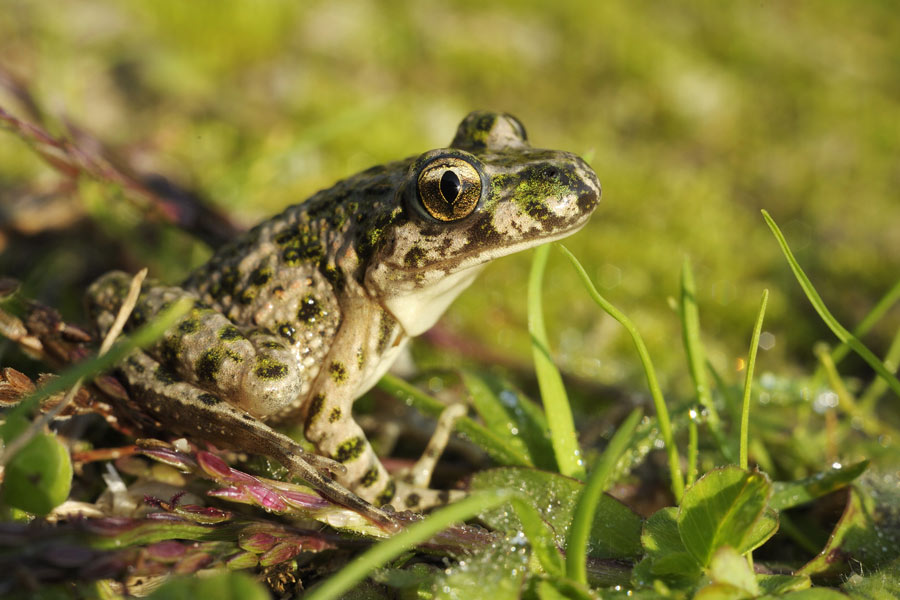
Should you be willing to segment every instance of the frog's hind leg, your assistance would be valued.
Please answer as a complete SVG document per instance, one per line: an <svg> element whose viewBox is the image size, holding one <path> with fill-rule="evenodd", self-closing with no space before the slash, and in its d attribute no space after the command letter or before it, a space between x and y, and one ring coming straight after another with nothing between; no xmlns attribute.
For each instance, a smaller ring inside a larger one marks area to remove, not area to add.
<svg viewBox="0 0 900 600"><path fill-rule="evenodd" d="M435 490L428 488L436 465L448 442L457 420L466 414L466 405L460 403L449 406L443 410L438 420L434 431L421 457L411 468L402 470L394 474L397 483L396 502L404 508L415 510L421 510L449 503L465 496L465 492L457 490Z"/></svg>
<svg viewBox="0 0 900 600"><path fill-rule="evenodd" d="M130 394L140 406L174 433L198 437L215 444L269 457L281 463L294 475L305 481L329 500L355 511L383 527L393 530L398 528L396 520L347 489L332 478L331 473L339 474L345 467L329 459L309 453L288 437L275 431L245 411L194 385L174 380L161 365L145 353L138 351L130 356L120 368L127 381Z"/></svg>

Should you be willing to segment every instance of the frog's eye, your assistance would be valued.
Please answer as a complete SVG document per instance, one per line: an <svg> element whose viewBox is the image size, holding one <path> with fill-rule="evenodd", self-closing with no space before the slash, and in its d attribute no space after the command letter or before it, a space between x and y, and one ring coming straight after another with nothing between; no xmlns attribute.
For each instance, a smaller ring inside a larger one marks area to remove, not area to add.
<svg viewBox="0 0 900 600"><path fill-rule="evenodd" d="M474 166L467 161L456 157L442 157L424 166L418 178L418 193L423 206L430 216L438 220L448 222L464 218L474 211L482 194L482 184L480 175Z"/></svg>

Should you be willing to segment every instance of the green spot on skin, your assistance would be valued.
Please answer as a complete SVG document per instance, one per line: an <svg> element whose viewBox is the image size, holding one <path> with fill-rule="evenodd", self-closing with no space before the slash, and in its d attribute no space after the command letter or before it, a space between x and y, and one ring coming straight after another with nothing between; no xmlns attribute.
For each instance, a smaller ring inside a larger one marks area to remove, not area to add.
<svg viewBox="0 0 900 600"><path fill-rule="evenodd" d="M238 328L233 325L226 325L219 330L217 334L219 339L226 342L233 341L239 339L243 337L241 333Z"/></svg>
<svg viewBox="0 0 900 600"><path fill-rule="evenodd" d="M359 482L362 487L368 488L375 484L379 479L379 472L377 467L373 466L363 475Z"/></svg>
<svg viewBox="0 0 900 600"><path fill-rule="evenodd" d="M357 362L358 370L362 371L365 365L365 352L361 347L357 352Z"/></svg>
<svg viewBox="0 0 900 600"><path fill-rule="evenodd" d="M365 446L365 441L360 437L356 437L347 440L339 445L334 454L333 458L337 461L343 463L352 461L359 457L364 452Z"/></svg>
<svg viewBox="0 0 900 600"><path fill-rule="evenodd" d="M320 305L316 298L311 294L308 294L300 300L297 316L298 320L305 323L310 324L314 323L318 318L322 316L322 310Z"/></svg>
<svg viewBox="0 0 900 600"><path fill-rule="evenodd" d="M200 328L201 324L199 318L187 318L180 322L177 328L178 332L184 334L189 334L197 332Z"/></svg>
<svg viewBox="0 0 900 600"><path fill-rule="evenodd" d="M342 413L341 408L334 408L330 413L328 419L329 423L334 423L340 420Z"/></svg>
<svg viewBox="0 0 900 600"><path fill-rule="evenodd" d="M273 273L272 269L268 267L259 267L250 274L249 280L252 285L261 286L271 280Z"/></svg>
<svg viewBox="0 0 900 600"><path fill-rule="evenodd" d="M336 384L340 384L344 383L347 379L347 373L346 368L343 363L337 361L333 361L329 367L329 371L332 379Z"/></svg>
<svg viewBox="0 0 900 600"><path fill-rule="evenodd" d="M220 346L216 346L205 351L197 360L194 365L194 371L199 381L207 383L215 383L217 375L225 358L229 358L237 362L242 362L241 356L234 352L226 349Z"/></svg>
<svg viewBox="0 0 900 600"><path fill-rule="evenodd" d="M317 393L312 399L308 408L305 426L308 429L322 411L325 401L325 396L321 393Z"/></svg>
<svg viewBox="0 0 900 600"><path fill-rule="evenodd" d="M393 481L389 480L385 488L376 498L375 502L376 506L382 506L390 502L394 497L396 491L396 487Z"/></svg>
<svg viewBox="0 0 900 600"><path fill-rule="evenodd" d="M257 288L252 287L248 287L243 290L240 295L239 300L241 304L247 305L251 304L256 297L258 292Z"/></svg>
<svg viewBox="0 0 900 600"><path fill-rule="evenodd" d="M282 379L287 375L288 371L287 365L267 357L259 356L256 360L254 373L262 379L271 380L277 380Z"/></svg>
<svg viewBox="0 0 900 600"><path fill-rule="evenodd" d="M410 493L405 500L406 507L409 509L413 509L419 505L421 499L419 495L415 493Z"/></svg>

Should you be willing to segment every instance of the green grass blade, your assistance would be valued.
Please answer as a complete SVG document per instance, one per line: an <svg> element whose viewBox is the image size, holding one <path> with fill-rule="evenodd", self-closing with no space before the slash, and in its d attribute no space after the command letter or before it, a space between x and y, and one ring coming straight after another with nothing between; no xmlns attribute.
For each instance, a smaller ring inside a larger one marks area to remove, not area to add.
<svg viewBox="0 0 900 600"><path fill-rule="evenodd" d="M813 306L824 322L840 341L844 343L864 360L884 379L895 394L900 398L900 382L870 350L856 337L840 324L827 308L819 295L793 255L782 233L767 211L763 210L762 215L775 236L798 282Z"/></svg>
<svg viewBox="0 0 900 600"><path fill-rule="evenodd" d="M509 444L503 437L467 417L462 417L456 420L455 429L464 434L488 453L499 464L511 466L533 466L529 457L518 448ZM421 413L437 418L446 406L410 384L392 375L387 374L377 383L378 388L408 403Z"/></svg>
<svg viewBox="0 0 900 600"><path fill-rule="evenodd" d="M685 258L682 269L681 278L681 301L679 305L682 326L683 342L688 361L689 368L698 401L707 412L707 423L721 451L728 461L732 461L730 448L722 431L721 421L713 402L707 377L705 351L700 337L699 316L694 279L689 259Z"/></svg>
<svg viewBox="0 0 900 600"><path fill-rule="evenodd" d="M578 274L592 299L606 312L621 324L627 330L631 337L643 366L657 416L661 435L665 443L670 472L672 488L676 501L680 500L684 490L684 482L679 460L677 449L674 442L669 414L647 349L637 329L627 316L616 308L599 293L581 264L573 254L563 245L558 246L570 261Z"/></svg>
<svg viewBox="0 0 900 600"><path fill-rule="evenodd" d="M740 441L740 465L742 469L748 469L748 455L750 397L754 370L760 335L768 298L768 290L764 289L759 311L752 334L746 372L742 402Z"/></svg>
<svg viewBox="0 0 900 600"><path fill-rule="evenodd" d="M887 312L890 308L900 300L900 281L897 281L860 322L852 333L858 338L866 334ZM846 343L842 343L832 350L831 356L836 366L846 355L850 351L850 347Z"/></svg>
<svg viewBox="0 0 900 600"><path fill-rule="evenodd" d="M568 476L584 480L586 473L565 388L560 374L550 355L545 325L543 317L542 296L543 277L549 253L549 245L543 245L535 250L528 288L528 327L532 342L532 352L536 373L556 459L561 473Z"/></svg>
<svg viewBox="0 0 900 600"><path fill-rule="evenodd" d="M860 409L867 414L871 414L875 407L876 402L887 389L887 384L885 380L881 378L875 378L862 394L860 397ZM886 367L895 374L900 364L900 329L895 334L883 361Z"/></svg>
<svg viewBox="0 0 900 600"><path fill-rule="evenodd" d="M511 490L498 490L489 492L477 493L437 511L422 521L411 526L392 537L374 546L351 562L343 569L303 596L307 600L328 600L340 598L368 575L373 570L383 566L393 559L417 545L423 543L452 524L464 521L507 501L516 493Z"/></svg>
<svg viewBox="0 0 900 600"><path fill-rule="evenodd" d="M616 432L597 463L580 495L568 533L566 543L566 572L568 577L583 584L587 584L586 563L587 544L596 509L602 494L608 486L609 479L617 462L629 443L642 414L641 409L634 409Z"/></svg>
<svg viewBox="0 0 900 600"><path fill-rule="evenodd" d="M687 455L687 472L685 478L685 484L687 488L696 480L698 469L697 465L698 461L698 428L697 421L698 417L696 408L691 408L689 412L688 430L689 436Z"/></svg>

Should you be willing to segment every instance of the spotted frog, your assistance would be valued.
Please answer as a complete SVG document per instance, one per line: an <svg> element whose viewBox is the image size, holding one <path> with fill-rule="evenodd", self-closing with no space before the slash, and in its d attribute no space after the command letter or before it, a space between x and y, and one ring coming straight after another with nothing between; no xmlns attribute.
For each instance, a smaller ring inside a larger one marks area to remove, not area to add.
<svg viewBox="0 0 900 600"><path fill-rule="evenodd" d="M168 430L274 458L329 498L385 525L392 522L390 515L375 506L417 507L427 492L391 480L351 413L354 400L378 382L412 337L426 331L487 264L496 258L572 234L585 224L601 196L596 174L583 160L568 152L531 148L523 125L509 114L473 112L462 121L450 146L365 170L262 223L225 246L178 287L146 282L128 327L137 327L180 298L189 298L193 308L153 346L130 356L118 369L133 399ZM93 284L87 294L88 308L101 333L109 329L132 278L114 271ZM272 429L267 423L299 420L318 454L306 453L296 442Z"/></svg>

